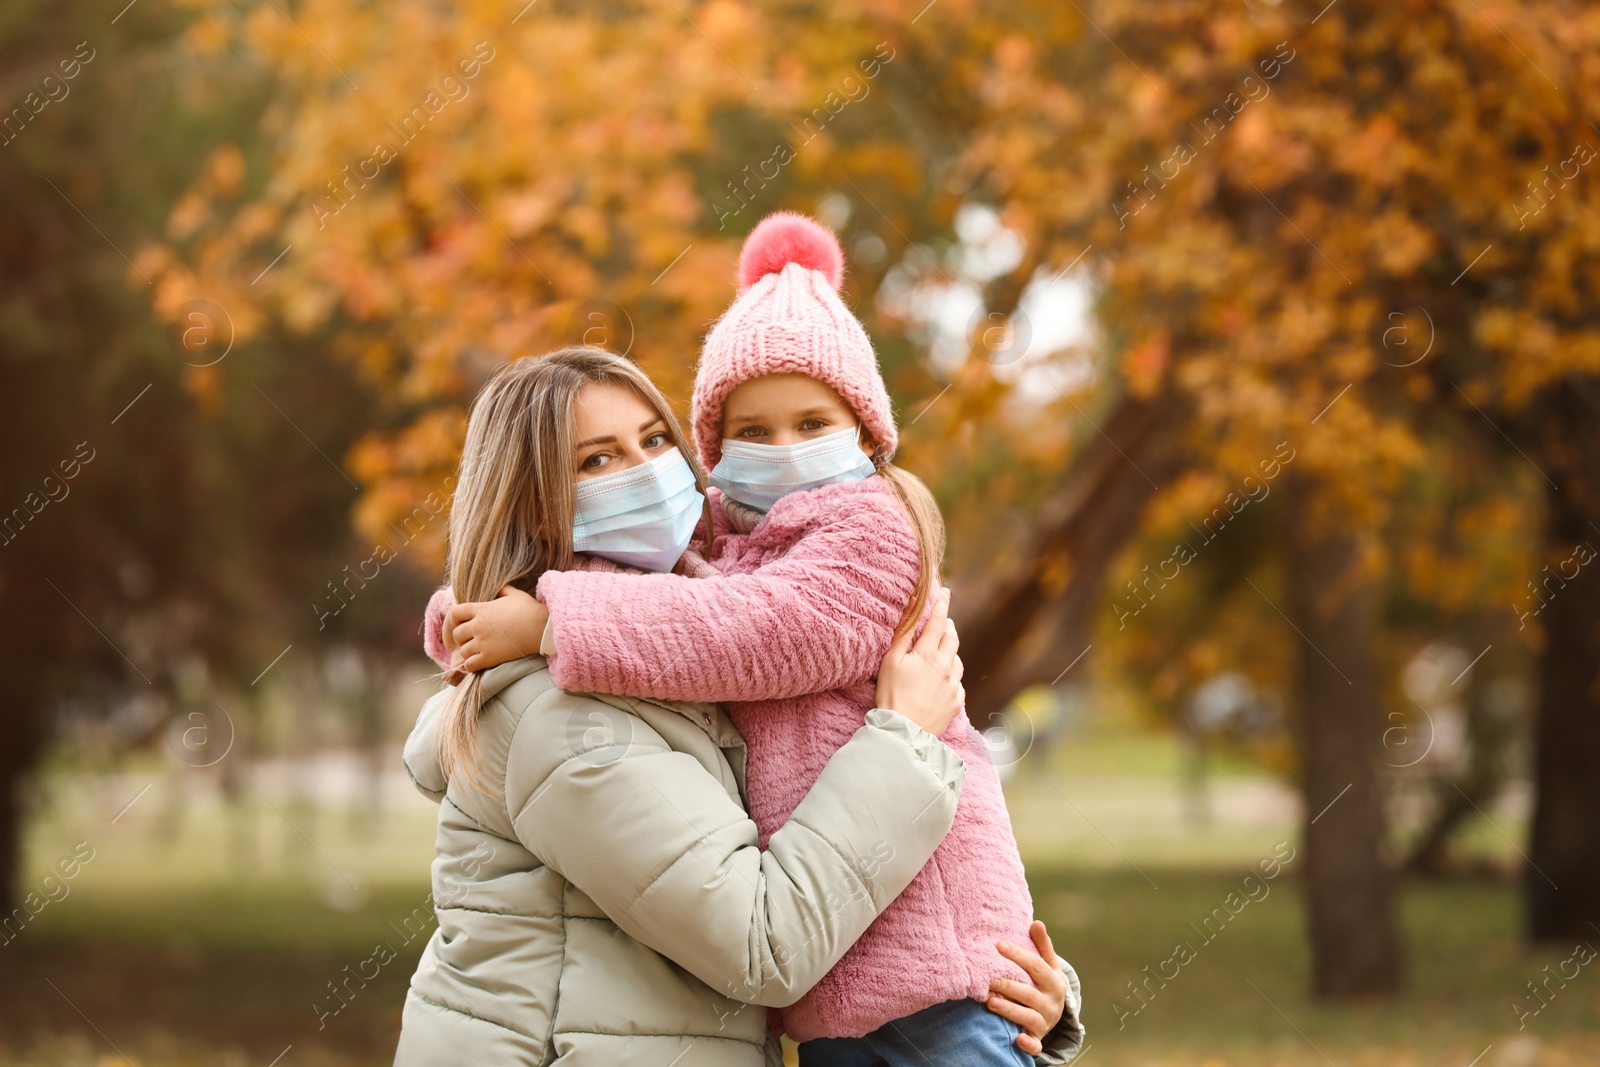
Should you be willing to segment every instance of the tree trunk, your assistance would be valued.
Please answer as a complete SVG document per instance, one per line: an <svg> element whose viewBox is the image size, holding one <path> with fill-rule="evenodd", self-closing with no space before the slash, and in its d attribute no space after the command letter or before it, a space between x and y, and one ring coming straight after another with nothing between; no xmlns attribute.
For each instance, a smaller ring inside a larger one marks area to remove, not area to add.
<svg viewBox="0 0 1600 1067"><path fill-rule="evenodd" d="M1375 648L1379 590L1372 578L1362 574L1360 533L1341 526L1331 509L1320 508L1317 482L1293 475L1288 494L1288 615L1298 629L1297 701L1301 711L1305 868L1313 968L1313 996L1326 999L1389 996L1398 992L1401 971L1393 875L1385 860L1378 774L1384 721L1380 705Z"/></svg>
<svg viewBox="0 0 1600 1067"><path fill-rule="evenodd" d="M26 781L31 759L7 746L5 756L0 761L0 917L9 916L21 899L20 883L22 832L22 788Z"/></svg>
<svg viewBox="0 0 1600 1067"><path fill-rule="evenodd" d="M16 684L0 703L0 728L4 733L4 742L0 744L0 916L8 916L23 896L20 884L26 799L24 792L40 753L42 730L39 687L31 684ZM53 603L42 598L57 595L35 575L22 571L0 572L0 607L9 619L0 626L0 641L7 647L0 655L0 665L15 679L33 678L43 655L41 636L54 631ZM38 595L40 599L28 604L27 595ZM36 624L41 616L47 620L47 625Z"/></svg>
<svg viewBox="0 0 1600 1067"><path fill-rule="evenodd" d="M9 916L25 894L20 882L27 801L25 790L42 751L44 740L45 673L40 666L49 663L49 657L60 652L49 647L49 639L71 624L62 614L73 610L43 577L45 564L40 558L39 537L30 545L19 540L17 545L5 545L6 557L0 563L0 672L18 681L0 701L0 820L0 916Z"/></svg>
<svg viewBox="0 0 1600 1067"><path fill-rule="evenodd" d="M1170 395L1149 401L1127 396L1118 403L1070 466L1061 484L1037 510L1031 541L1017 557L1023 562L1007 571L983 576L978 608L969 614L960 608L966 597L957 599L957 622L961 632L969 717L981 729L995 719L1020 688L1058 676L1085 647L1105 570L1120 549L1136 533L1145 508L1159 486L1176 474L1180 461L1173 446L1183 422L1181 403ZM1049 610L1051 626L1028 640L1041 616ZM1058 576L1067 573L1064 587Z"/></svg>
<svg viewBox="0 0 1600 1067"><path fill-rule="evenodd" d="M1514 772L1511 758L1518 732L1518 722L1493 696L1492 672L1501 668L1498 662L1513 656L1507 633L1501 626L1482 626L1465 638L1472 648L1486 650L1471 670L1465 695L1468 766L1460 779L1446 774L1433 784L1434 812L1432 820L1416 837L1409 855L1397 866L1401 873L1438 877L1452 872L1450 844L1458 829L1493 804ZM1392 754L1385 761L1399 767Z"/></svg>
<svg viewBox="0 0 1600 1067"><path fill-rule="evenodd" d="M1557 484L1547 492L1548 510L1544 540L1546 562L1524 607L1533 612L1545 638L1537 669L1539 688L1535 733L1535 799L1528 867L1523 874L1529 939L1559 942L1596 936L1591 922L1600 922L1600 722L1600 522L1600 441L1597 437L1595 406L1574 390L1562 386L1554 396L1541 429L1547 438L1541 451L1546 475Z"/></svg>

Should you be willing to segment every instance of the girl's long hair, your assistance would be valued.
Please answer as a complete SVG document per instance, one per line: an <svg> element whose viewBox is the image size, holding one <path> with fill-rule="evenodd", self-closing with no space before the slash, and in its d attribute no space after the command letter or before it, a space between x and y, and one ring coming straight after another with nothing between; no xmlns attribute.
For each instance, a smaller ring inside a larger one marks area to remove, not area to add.
<svg viewBox="0 0 1600 1067"><path fill-rule="evenodd" d="M907 513L914 531L919 551L919 566L918 577L909 602L895 630L895 636L899 637L915 628L928 604L940 573L946 546L946 534L941 512L931 492L916 475L887 461L873 458L877 471L886 479Z"/></svg>
<svg viewBox="0 0 1600 1067"><path fill-rule="evenodd" d="M517 359L500 368L480 391L471 408L450 519L447 573L457 603L491 601L507 583L532 592L544 571L569 569L574 565L573 528L575 508L574 405L584 386L605 383L627 386L655 411L692 469L703 492L705 477L669 404L650 379L629 360L597 348L573 346L540 357ZM447 779L458 772L467 784L478 785L477 733L482 707L482 675L473 672L456 686L438 728L438 757Z"/></svg>

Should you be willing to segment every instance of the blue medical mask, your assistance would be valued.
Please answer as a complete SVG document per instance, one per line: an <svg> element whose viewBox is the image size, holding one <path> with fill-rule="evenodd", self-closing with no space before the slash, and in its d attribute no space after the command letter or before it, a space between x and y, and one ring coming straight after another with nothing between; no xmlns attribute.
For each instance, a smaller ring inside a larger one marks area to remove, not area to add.
<svg viewBox="0 0 1600 1067"><path fill-rule="evenodd" d="M576 486L576 509L573 533L574 550L657 573L670 571L684 552L692 536L705 499L697 487L692 470L677 447L648 462L626 470L579 482Z"/></svg>
<svg viewBox="0 0 1600 1067"><path fill-rule="evenodd" d="M793 445L768 445L733 439L723 439L723 455L708 479L735 501L764 512L784 496L830 484L859 481L876 472L873 462L859 447L859 426Z"/></svg>

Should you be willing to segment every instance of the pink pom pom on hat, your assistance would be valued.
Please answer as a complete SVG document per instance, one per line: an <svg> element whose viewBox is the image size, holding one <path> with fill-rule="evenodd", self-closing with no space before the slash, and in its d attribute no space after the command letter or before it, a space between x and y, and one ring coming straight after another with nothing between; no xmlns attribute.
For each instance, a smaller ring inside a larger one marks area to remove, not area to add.
<svg viewBox="0 0 1600 1067"><path fill-rule="evenodd" d="M841 288L843 272L843 254L835 234L812 219L793 212L779 212L767 216L751 233L741 251L737 278L742 292L766 275L780 272L791 262L822 273L833 291Z"/></svg>
<svg viewBox="0 0 1600 1067"><path fill-rule="evenodd" d="M836 234L812 219L793 212L777 212L762 220L747 238L740 255L738 274L740 294L708 334L697 370L692 415L695 440L702 463L710 470L721 457L723 409L728 395L742 382L770 374L799 373L818 379L833 388L852 409L877 446L877 457L887 461L894 452L898 441L891 404L867 332L838 296L843 273L843 255Z"/></svg>

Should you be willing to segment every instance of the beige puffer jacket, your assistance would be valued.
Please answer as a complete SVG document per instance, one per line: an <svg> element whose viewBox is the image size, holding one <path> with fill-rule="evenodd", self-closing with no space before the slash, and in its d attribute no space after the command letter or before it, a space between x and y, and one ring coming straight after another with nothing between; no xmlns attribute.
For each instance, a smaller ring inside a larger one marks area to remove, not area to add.
<svg viewBox="0 0 1600 1067"><path fill-rule="evenodd" d="M742 798L745 744L720 707L567 693L553 687L542 657L528 657L486 671L479 734L482 789L445 781L434 752L435 721L450 691L430 698L405 748L405 764L422 792L442 801L432 879L438 924L411 982L395 1064L408 1067L470 1063L488 1065L758 1067L779 1062L761 1005L787 1006L818 981L922 867L951 826L965 768L955 752L902 716L878 709L832 760L807 797L762 852Z"/></svg>

